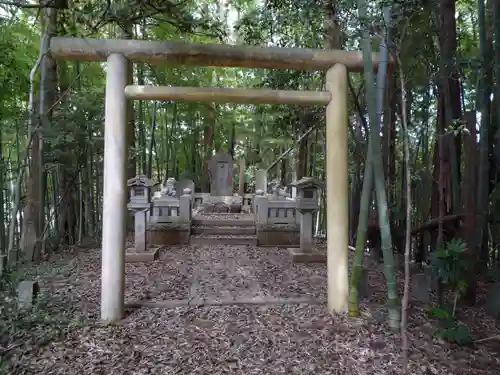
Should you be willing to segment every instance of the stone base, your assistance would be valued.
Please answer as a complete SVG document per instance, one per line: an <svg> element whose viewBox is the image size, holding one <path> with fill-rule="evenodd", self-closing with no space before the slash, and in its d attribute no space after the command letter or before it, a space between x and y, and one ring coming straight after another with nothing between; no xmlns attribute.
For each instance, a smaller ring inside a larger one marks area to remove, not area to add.
<svg viewBox="0 0 500 375"><path fill-rule="evenodd" d="M147 243L154 246L178 245L189 244L190 231L190 224L150 224L147 229ZM127 240L131 242L135 241L134 232L128 232L127 236Z"/></svg>
<svg viewBox="0 0 500 375"><path fill-rule="evenodd" d="M211 236L205 236L191 236L190 240L190 244L195 245L218 245L225 246L223 245L234 246L257 246L257 241L255 236L225 236L221 235Z"/></svg>
<svg viewBox="0 0 500 375"><path fill-rule="evenodd" d="M200 218L194 218L191 223L196 226L226 227L230 226L231 227L251 227L255 225L254 219L242 219L237 217L233 219L224 218L224 216L228 217L232 217L232 214L210 214L212 218L208 219ZM216 218L221 216L221 219Z"/></svg>
<svg viewBox="0 0 500 375"><path fill-rule="evenodd" d="M131 263L138 262L151 262L158 259L159 255L159 249L161 248L151 248L153 249L149 249L149 251L137 253L138 252L126 252L125 257L125 262Z"/></svg>
<svg viewBox="0 0 500 375"><path fill-rule="evenodd" d="M303 252L299 249L294 248L290 248L289 251L292 258L292 263L326 263L327 259L327 255L325 254L314 251L312 252Z"/></svg>
<svg viewBox="0 0 500 375"><path fill-rule="evenodd" d="M232 227L228 226L222 227L194 226L191 231L192 235L201 235L199 234L208 235L239 235L248 236L255 235L255 227L242 227L244 226L236 227Z"/></svg>
<svg viewBox="0 0 500 375"><path fill-rule="evenodd" d="M153 231L148 231L148 243L159 246L172 245L176 245L189 244L190 232L189 230L155 230Z"/></svg>
<svg viewBox="0 0 500 375"><path fill-rule="evenodd" d="M300 245L300 230L299 226L295 225L287 226L289 225L258 225L257 230L258 245L265 247L294 247Z"/></svg>

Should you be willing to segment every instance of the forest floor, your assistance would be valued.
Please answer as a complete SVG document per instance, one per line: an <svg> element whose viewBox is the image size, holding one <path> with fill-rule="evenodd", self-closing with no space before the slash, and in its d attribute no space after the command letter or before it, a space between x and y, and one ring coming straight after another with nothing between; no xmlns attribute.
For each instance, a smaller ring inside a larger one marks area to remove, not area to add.
<svg viewBox="0 0 500 375"><path fill-rule="evenodd" d="M99 322L100 278L100 250L75 247L52 257L50 261L26 271L25 277L37 278L42 288L39 306L29 314L15 311L13 301L4 296L0 306L0 354L3 358L0 370L10 374L172 374L401 374L401 342L399 333L390 333L385 323L379 324L373 316L384 309L386 291L382 268L371 259L367 259L371 297L361 301L362 317L354 320L342 314L327 314L324 304L292 304L277 306L185 306L173 308L145 308L127 309L125 319L117 325L105 326ZM210 299L247 298L262 296L285 298L308 297L324 301L326 297L326 265L293 265L286 249L243 246L187 246L163 249L158 262L126 264L126 301L202 298ZM410 374L500 374L500 341L490 340L466 347L459 347L434 337L426 307L409 301ZM460 315L471 328L474 340L500 334L500 327L484 315L481 308L460 308Z"/></svg>

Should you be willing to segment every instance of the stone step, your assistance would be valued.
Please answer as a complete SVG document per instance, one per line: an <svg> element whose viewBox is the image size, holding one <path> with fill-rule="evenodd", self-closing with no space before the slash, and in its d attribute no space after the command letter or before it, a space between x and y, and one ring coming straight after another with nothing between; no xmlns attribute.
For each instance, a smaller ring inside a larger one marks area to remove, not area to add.
<svg viewBox="0 0 500 375"><path fill-rule="evenodd" d="M145 252L136 252L132 249L127 249L126 253L125 254L125 262L129 263L142 262L151 262L157 260L159 256L159 252L160 248L159 247L157 248L153 248L149 249Z"/></svg>
<svg viewBox="0 0 500 375"><path fill-rule="evenodd" d="M197 245L234 245L232 246L244 245L257 246L257 240L256 236L241 236L236 235L232 236L228 235L222 235L218 236L214 235L195 235L190 237L190 244Z"/></svg>
<svg viewBox="0 0 500 375"><path fill-rule="evenodd" d="M201 226L220 227L224 226L225 227L250 227L255 226L254 220L244 219L238 220L240 219L192 219L192 225L197 226Z"/></svg>
<svg viewBox="0 0 500 375"><path fill-rule="evenodd" d="M238 226L230 227L232 226L222 226L218 227L210 226L193 226L191 232L193 234L198 235L196 234L213 235L255 235L256 231L255 226L250 226L246 227Z"/></svg>

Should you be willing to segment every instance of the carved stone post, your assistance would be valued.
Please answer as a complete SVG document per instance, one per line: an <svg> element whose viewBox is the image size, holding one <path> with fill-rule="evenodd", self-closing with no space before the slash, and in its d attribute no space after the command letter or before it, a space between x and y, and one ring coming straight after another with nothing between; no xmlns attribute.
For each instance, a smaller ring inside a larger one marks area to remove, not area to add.
<svg viewBox="0 0 500 375"><path fill-rule="evenodd" d="M300 223L300 249L302 253L312 253L314 244L313 243L313 210L298 210L301 212Z"/></svg>
<svg viewBox="0 0 500 375"><path fill-rule="evenodd" d="M256 195L254 200L255 202L255 211L256 219L258 224L263 225L267 224L268 220L268 197L263 195L264 194L262 190L257 190Z"/></svg>
<svg viewBox="0 0 500 375"><path fill-rule="evenodd" d="M190 188L186 188L183 190L183 194L179 199L179 215L183 223L190 223L191 221L192 209L191 210L192 191Z"/></svg>
<svg viewBox="0 0 500 375"><path fill-rule="evenodd" d="M256 191L258 190L262 190L265 195L267 192L267 171L263 169L260 169L256 171L255 176L255 187Z"/></svg>
<svg viewBox="0 0 500 375"><path fill-rule="evenodd" d="M244 197L245 191L244 192L245 176L245 167L246 167L244 158L241 158L239 161L239 195L242 197Z"/></svg>
<svg viewBox="0 0 500 375"><path fill-rule="evenodd" d="M147 249L146 227L147 225L146 218L146 214L149 210L142 210L135 212L134 217L135 223L135 252L145 252Z"/></svg>

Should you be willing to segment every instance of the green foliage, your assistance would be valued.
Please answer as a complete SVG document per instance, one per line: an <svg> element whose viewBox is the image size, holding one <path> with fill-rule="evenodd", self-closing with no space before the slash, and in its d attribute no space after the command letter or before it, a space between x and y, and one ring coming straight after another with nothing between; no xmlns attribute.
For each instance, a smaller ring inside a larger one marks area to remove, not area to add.
<svg viewBox="0 0 500 375"><path fill-rule="evenodd" d="M437 308L431 309L429 313L430 316L439 320L440 328L436 330L435 335L447 341L455 343L458 345L467 345L471 343L471 333L469 328L458 321L455 316L453 306L444 305Z"/></svg>
<svg viewBox="0 0 500 375"><path fill-rule="evenodd" d="M35 303L31 309L19 309L16 300L17 286L22 279L30 279L42 281L52 279L57 275L67 277L71 276L73 263L66 264L56 267L46 264L14 270L10 269L2 275L0 282L0 351L2 359L0 359L0 374L11 374L12 372L7 361L9 352L2 353L3 349L15 348L27 345L43 345L55 339L65 335L72 330L84 327L87 323L86 318L75 309L72 311L59 309L54 303L50 295L41 290Z"/></svg>
<svg viewBox="0 0 500 375"><path fill-rule="evenodd" d="M454 238L445 244L443 248L438 250L431 254L431 259L433 271L438 279L445 285L449 287L454 295L453 305L443 305L430 311L431 316L438 319L440 323L440 329L436 330L436 335L448 341L453 342L459 345L465 345L471 343L471 336L469 328L460 323L456 318L455 313L457 300L465 291L467 287L467 283L465 280L469 266L469 264L464 257L466 246L465 242L459 238Z"/></svg>
<svg viewBox="0 0 500 375"><path fill-rule="evenodd" d="M469 265L468 261L464 257L464 253L466 249L466 244L461 238L455 238L445 244L443 248L438 250L431 254L431 262L434 273L442 283L448 285L454 293L459 294L463 293L467 286L465 278Z"/></svg>

